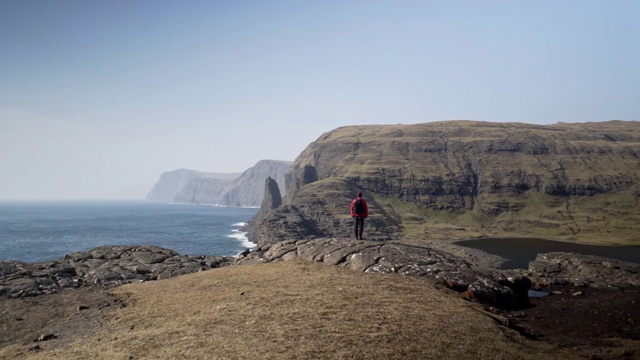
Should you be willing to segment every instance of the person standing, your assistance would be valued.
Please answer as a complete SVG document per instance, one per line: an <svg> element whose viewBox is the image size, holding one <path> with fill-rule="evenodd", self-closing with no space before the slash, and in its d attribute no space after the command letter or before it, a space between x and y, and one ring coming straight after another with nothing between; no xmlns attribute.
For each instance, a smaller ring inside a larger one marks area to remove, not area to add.
<svg viewBox="0 0 640 360"><path fill-rule="evenodd" d="M351 202L350 211L351 215L355 221L355 236L357 240L362 240L362 236L364 224L364 220L368 215L368 208L366 200L362 198L362 192L357 192L357 198Z"/></svg>

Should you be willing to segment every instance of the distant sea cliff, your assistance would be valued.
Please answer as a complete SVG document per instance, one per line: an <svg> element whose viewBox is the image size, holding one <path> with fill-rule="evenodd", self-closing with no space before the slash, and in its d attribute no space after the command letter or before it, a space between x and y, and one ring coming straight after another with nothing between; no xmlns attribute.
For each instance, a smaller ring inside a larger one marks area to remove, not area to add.
<svg viewBox="0 0 640 360"><path fill-rule="evenodd" d="M242 173L209 173L186 169L181 169L163 173L158 181L147 195L146 200L173 203L200 204L241 207L259 207L264 194L264 182L267 177L273 178L284 186L284 177L292 162L276 160L262 160Z"/></svg>

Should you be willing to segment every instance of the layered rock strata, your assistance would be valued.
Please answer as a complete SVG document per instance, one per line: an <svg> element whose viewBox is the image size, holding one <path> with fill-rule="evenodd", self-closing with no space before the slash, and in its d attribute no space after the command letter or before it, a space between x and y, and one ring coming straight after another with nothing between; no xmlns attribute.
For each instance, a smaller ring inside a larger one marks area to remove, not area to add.
<svg viewBox="0 0 640 360"><path fill-rule="evenodd" d="M640 126L634 121L613 121L597 123L541 125L463 121L446 121L411 125L365 126L343 127L322 135L297 157L285 179L286 191L282 206L256 221L266 223L263 233L250 234L260 245L295 238L300 234L315 237L348 237L350 226L348 205L358 191L362 191L370 206L369 238L393 240L449 239L488 236L528 236L596 244L640 244Z"/></svg>

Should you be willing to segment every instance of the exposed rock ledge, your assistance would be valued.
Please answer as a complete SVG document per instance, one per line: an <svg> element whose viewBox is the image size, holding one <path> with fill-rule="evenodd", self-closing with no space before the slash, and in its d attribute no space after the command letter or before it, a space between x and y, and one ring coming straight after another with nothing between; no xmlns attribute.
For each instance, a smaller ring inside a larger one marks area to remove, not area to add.
<svg viewBox="0 0 640 360"><path fill-rule="evenodd" d="M181 255L174 251L156 246L143 245L141 246L109 246L101 247L85 252L76 252L66 255L63 259L34 263L27 263L12 261L0 261L0 296L18 297L31 296L57 292L63 289L76 288L83 286L99 286L108 287L138 281L159 280L227 265L233 263L234 257L210 256L199 256L193 257Z"/></svg>
<svg viewBox="0 0 640 360"><path fill-rule="evenodd" d="M528 290L532 287L538 288L550 285L565 285L598 287L599 288L640 286L640 265L611 259L586 255L566 253L539 254L535 261L531 262L528 271L515 269L511 270L500 270L477 266L461 258L438 249L434 246L417 247L404 244L342 239L318 239L312 240L285 241L244 253L236 260L239 265L259 262L284 261L299 258L371 273L395 273L426 278L461 293L467 299L502 308L516 308L528 303Z"/></svg>
<svg viewBox="0 0 640 360"><path fill-rule="evenodd" d="M578 254L556 253L540 254L529 266L529 270L500 270L480 266L441 249L437 245L420 247L397 243L326 238L311 240L290 240L259 248L252 252L246 251L237 257L205 256L194 257L181 255L174 251L155 246L110 246L97 248L86 252L71 253L62 259L30 264L12 261L0 261L0 296L18 297L33 296L86 286L109 287L131 282L157 280L233 264L248 264L277 261L286 261L298 258L370 273L394 273L425 278L461 293L467 299L506 309L528 304L528 289L553 285L564 285L598 287L640 287L640 265L604 258Z"/></svg>
<svg viewBox="0 0 640 360"><path fill-rule="evenodd" d="M537 254L535 261L529 262L528 275L538 286L559 285L571 285L577 287L586 286L596 288L623 288L631 286L640 286L640 264L626 262L597 256L558 252Z"/></svg>

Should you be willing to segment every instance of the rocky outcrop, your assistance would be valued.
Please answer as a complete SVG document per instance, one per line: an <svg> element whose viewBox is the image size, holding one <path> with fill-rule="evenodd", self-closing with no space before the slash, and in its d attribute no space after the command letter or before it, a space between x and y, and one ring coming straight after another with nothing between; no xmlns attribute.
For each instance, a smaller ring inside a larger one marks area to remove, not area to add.
<svg viewBox="0 0 640 360"><path fill-rule="evenodd" d="M357 191L362 191L370 204L369 236L378 239L414 239L464 238L484 236L527 236L595 243L604 241L640 245L640 127L637 122L614 121L598 123L541 125L460 121L448 121L411 125L369 126L343 127L322 135L296 158L286 178L286 193L282 206L263 219L254 219L266 224L264 234L255 234L258 244L294 238L300 234L312 234L319 237L349 237L348 205Z"/></svg>
<svg viewBox="0 0 640 360"><path fill-rule="evenodd" d="M369 273L397 274L424 278L447 287L462 294L466 299L504 308L516 308L523 305L527 302L531 281L516 270L497 270L477 267L460 258L432 247L419 247L398 243L391 243L342 239L323 238L312 240L288 240L265 246L254 251L240 256L237 260L237 264L247 264L277 261L287 261L299 258L304 260L339 266L353 270Z"/></svg>
<svg viewBox="0 0 640 360"><path fill-rule="evenodd" d="M239 173L221 174L223 173L208 173L186 169L181 169L163 173L158 181L153 187L146 197L146 200L153 201L160 201L170 203L176 202L176 196L182 192L185 187L193 181L196 183L188 186L192 189L180 196L187 199L194 198L194 188L200 189L204 189L206 198L216 191L212 191L211 184L205 185L206 181L198 181L205 179L213 179L217 186L220 186L223 191L231 181L240 175Z"/></svg>
<svg viewBox="0 0 640 360"><path fill-rule="evenodd" d="M269 211L273 210L279 207L282 203L281 190L280 192L279 186L276 180L272 179L271 177L267 177L265 181L264 192L261 208Z"/></svg>
<svg viewBox="0 0 640 360"><path fill-rule="evenodd" d="M258 248L254 251L240 255L236 260L236 264L248 264L299 259L337 266L368 273L398 274L402 275L420 277L458 292L466 299L505 309L511 309L528 305L528 293L531 288L546 289L555 285L576 287L580 286L596 288L618 288L636 291L640 288L640 264L631 263L602 257L569 253L555 253L539 254L535 261L530 262L528 271L520 269L502 270L480 266L441 249L435 244L431 246L415 246L399 243L326 238L310 240L288 240Z"/></svg>
<svg viewBox="0 0 640 360"><path fill-rule="evenodd" d="M252 226L249 230L248 235L249 239L261 246L289 239L310 239L327 237L332 236L342 238L349 238L353 231L353 220L350 216L349 207L351 199L345 198L351 194L356 195L358 188L342 179L327 179L314 182L312 186L304 186L293 196L286 195L281 206L267 213L260 211L251 221ZM364 238L372 240L394 240L401 231L398 222L388 213L388 209L378 202L372 194L365 192L364 196L367 200L370 215L365 222Z"/></svg>
<svg viewBox="0 0 640 360"><path fill-rule="evenodd" d="M282 203L282 199L281 194L278 183L273 179L268 176L264 182L264 194L259 212L258 213L258 217L262 218L266 216L269 212L279 207Z"/></svg>
<svg viewBox="0 0 640 360"><path fill-rule="evenodd" d="M267 177L264 183L264 195L260 209L254 218L266 218L271 211L279 207L282 203L281 193L277 182L270 177ZM248 233L257 234L263 230L259 227L265 225L257 222L251 221L243 230Z"/></svg>
<svg viewBox="0 0 640 360"><path fill-rule="evenodd" d="M269 177L275 181L280 189L284 190L284 181L285 175L289 169L292 162L288 161L268 160L261 160L243 173L237 178L232 181L223 196L221 204L225 206L244 207L251 207L260 206L264 195L264 189L263 185L266 178ZM281 192L280 197L284 194Z"/></svg>
<svg viewBox="0 0 640 360"><path fill-rule="evenodd" d="M111 287L126 283L158 280L229 265L247 265L259 263L300 259L367 273L392 274L419 277L457 292L466 299L503 309L513 309L528 305L528 291L532 288L545 288L562 285L601 288L621 288L636 291L640 285L640 265L599 257L567 253L555 253L541 254L529 265L528 271L519 269L505 270L483 267L434 246L415 246L399 243L326 238L309 240L288 240L258 248L254 251L246 251L236 257L204 256L183 256L174 251L154 246L106 246L83 252L74 252L61 259L31 264L13 261L0 261L0 296L23 297L42 295L82 287Z"/></svg>
<svg viewBox="0 0 640 360"><path fill-rule="evenodd" d="M198 256L194 257L181 255L174 251L155 246L144 245L140 246L113 246L101 247L85 252L74 252L61 259L31 264L13 261L0 261L0 296L19 297L33 296L86 286L96 286L109 287L131 282L157 280L219 267L231 264L234 258L217 256Z"/></svg>
<svg viewBox="0 0 640 360"><path fill-rule="evenodd" d="M273 207L273 202L263 202L261 209L253 218L246 229L249 239L261 246L278 242L291 237L298 239L312 239L325 236L324 231L315 224L314 218L318 219L321 218L327 221L326 226L332 226L348 228L352 220L346 217L342 219L336 220L331 218L332 210L326 209L335 205L326 201L319 202L317 197L311 194L301 194L292 204L285 206L281 204L277 207ZM306 213L306 209L313 209L313 213ZM347 232L343 236L348 237ZM270 187L273 189L273 182Z"/></svg>
<svg viewBox="0 0 640 360"><path fill-rule="evenodd" d="M529 263L528 275L537 286L543 287L551 285L569 285L577 287L610 288L623 288L631 286L640 286L640 264L631 263L602 257L572 253L553 252L553 253L538 254L535 260Z"/></svg>

